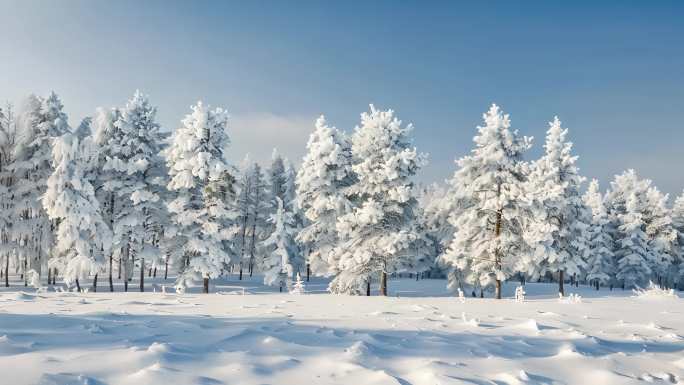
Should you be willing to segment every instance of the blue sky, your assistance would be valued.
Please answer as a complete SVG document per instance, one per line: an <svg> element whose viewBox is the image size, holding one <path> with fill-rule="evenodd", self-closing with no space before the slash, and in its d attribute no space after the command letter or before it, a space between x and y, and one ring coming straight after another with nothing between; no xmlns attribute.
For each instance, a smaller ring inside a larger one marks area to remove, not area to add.
<svg viewBox="0 0 684 385"><path fill-rule="evenodd" d="M233 117L231 159L238 161L248 152L257 160L267 160L274 145L296 162L303 155L306 139L316 117L323 112L332 124L351 131L368 104L395 109L402 121L414 123L416 147L430 154L430 165L421 173L421 181L440 181L454 173L454 159L468 153L482 113L494 101L510 114L514 127L536 139L528 158L539 156L547 123L557 114L570 132L583 174L601 179L603 189L614 174L631 167L652 180L664 191L676 195L684 189L684 125L680 116L684 103L684 2L653 1L545 2L294 1L215 1L0 1L0 100L17 101L30 92L41 94L54 90L62 97L73 125L100 106L121 105L139 87L158 106L160 123L167 129L174 129L191 104L200 98L211 105L227 107Z"/></svg>

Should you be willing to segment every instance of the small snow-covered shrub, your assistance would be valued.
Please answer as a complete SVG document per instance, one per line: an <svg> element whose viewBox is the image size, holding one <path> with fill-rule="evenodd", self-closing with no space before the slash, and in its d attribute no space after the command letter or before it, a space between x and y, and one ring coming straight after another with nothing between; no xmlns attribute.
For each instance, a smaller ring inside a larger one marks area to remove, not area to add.
<svg viewBox="0 0 684 385"><path fill-rule="evenodd" d="M664 299L677 298L674 289L664 289L659 287L650 280L648 287L644 289L639 287L633 290L635 297L641 298L656 299Z"/></svg>
<svg viewBox="0 0 684 385"><path fill-rule="evenodd" d="M296 281L292 284L293 288L290 292L290 294L299 294L297 295L305 294L305 286L304 282L301 278L300 274L298 272L296 276Z"/></svg>
<svg viewBox="0 0 684 385"><path fill-rule="evenodd" d="M518 286L515 291L515 301L521 303L525 301L525 295L526 293L523 286Z"/></svg>
<svg viewBox="0 0 684 385"><path fill-rule="evenodd" d="M458 296L459 300L461 303L465 303L465 296L463 290L460 288L458 288Z"/></svg>

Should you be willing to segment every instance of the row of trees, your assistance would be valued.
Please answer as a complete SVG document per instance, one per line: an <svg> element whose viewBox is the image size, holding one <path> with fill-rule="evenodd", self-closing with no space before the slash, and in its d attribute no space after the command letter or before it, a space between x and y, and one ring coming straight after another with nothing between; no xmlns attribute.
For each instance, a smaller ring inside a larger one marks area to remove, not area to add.
<svg viewBox="0 0 684 385"><path fill-rule="evenodd" d="M139 91L122 108L98 109L93 118L86 118L75 128L70 128L60 100L53 92L48 98L29 97L16 114L8 107L0 115L0 249L6 286L11 267L36 286L44 279L53 284L59 274L69 286L91 276L96 288L98 276L106 274L111 291L115 277L123 280L125 290L136 272L143 291L145 276L172 271L180 288L202 281L206 293L211 280L232 271L242 274L263 273L264 284L287 288L298 271L332 277L329 289L332 293L370 294L371 280L379 280L381 294L386 295L388 274L439 269L447 272L451 287L493 288L500 299L502 282L513 277L535 280L556 276L561 293L567 276L599 285L635 286L653 278L665 286L683 284L684 198L680 198L670 210L666 196L630 170L617 177L604 195L593 180L584 194L575 155L558 118L550 123L543 157L530 163L523 158L532 141L510 128L510 120L495 105L484 115L485 123L479 130L472 153L458 161L458 169L447 187L417 188L412 180L427 159L411 145L411 125L404 125L391 110L378 110L372 104L351 136L331 126L322 117L317 120L299 171L275 151L268 169L246 158L237 168L225 160L229 144L227 111L197 103L173 133L163 132L156 120L156 110Z"/></svg>

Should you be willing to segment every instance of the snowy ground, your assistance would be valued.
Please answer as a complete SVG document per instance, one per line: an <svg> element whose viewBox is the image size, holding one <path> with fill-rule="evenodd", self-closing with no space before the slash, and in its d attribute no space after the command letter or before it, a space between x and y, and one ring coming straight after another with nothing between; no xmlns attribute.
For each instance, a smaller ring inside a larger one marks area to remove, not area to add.
<svg viewBox="0 0 684 385"><path fill-rule="evenodd" d="M315 281L306 288L315 292L302 296L274 293L258 284L256 279L238 284L233 278L212 288L217 292L207 295L191 293L180 296L160 293L161 282L155 281L155 292L137 293L35 293L18 287L0 290L0 384L277 384L401 384L519 384L523 383L622 384L645 382L684 383L684 298L634 297L632 292L602 290L598 292L582 287L568 290L583 295L582 302L558 301L553 284L527 284L527 302L467 298L464 304L446 293L444 280L391 280L391 297L351 297L322 294L326 282ZM512 296L515 284L505 286L507 296Z"/></svg>

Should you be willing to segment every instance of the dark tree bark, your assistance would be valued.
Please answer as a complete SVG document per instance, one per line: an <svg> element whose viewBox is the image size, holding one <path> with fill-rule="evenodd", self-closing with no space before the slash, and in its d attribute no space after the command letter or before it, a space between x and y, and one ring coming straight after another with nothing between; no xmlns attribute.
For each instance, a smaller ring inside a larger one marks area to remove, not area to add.
<svg viewBox="0 0 684 385"><path fill-rule="evenodd" d="M165 281L168 277L168 256L167 259L165 261L165 268L164 279Z"/></svg>
<svg viewBox="0 0 684 385"><path fill-rule="evenodd" d="M7 256L6 259L5 269L4 271L5 283L5 287L9 287L9 278L8 280L9 272L9 256Z"/></svg>
<svg viewBox="0 0 684 385"><path fill-rule="evenodd" d="M369 296L371 295L371 285L370 276L367 281L366 290L366 295Z"/></svg>
<svg viewBox="0 0 684 385"><path fill-rule="evenodd" d="M242 280L243 274L243 269L242 262L240 262L239 269L239 280Z"/></svg>
<svg viewBox="0 0 684 385"><path fill-rule="evenodd" d="M559 273L559 293L563 296L565 296L564 287L564 270L560 270Z"/></svg>
<svg viewBox="0 0 684 385"><path fill-rule="evenodd" d="M145 269L144 262L144 258L141 258L140 261L141 266L140 269L140 292L144 292L144 275Z"/></svg>
<svg viewBox="0 0 684 385"><path fill-rule="evenodd" d="M113 279L113 256L114 255L110 254L109 263L109 273L108 277L109 281L110 292L114 292Z"/></svg>
<svg viewBox="0 0 684 385"><path fill-rule="evenodd" d="M209 292L209 278L207 277L205 277L203 281L203 293L208 294Z"/></svg>
<svg viewBox="0 0 684 385"><path fill-rule="evenodd" d="M52 276L51 278L51 270L52 272L51 268L48 268L47 284L50 285L52 283L51 280ZM1 278L1 273L0 276Z"/></svg>
<svg viewBox="0 0 684 385"><path fill-rule="evenodd" d="M96 274L94 275L93 284L93 291L96 292L97 292L97 286L98 274Z"/></svg>
<svg viewBox="0 0 684 385"><path fill-rule="evenodd" d="M78 279L75 280L75 281L77 288L78 292L81 292L80 284Z"/></svg>
<svg viewBox="0 0 684 385"><path fill-rule="evenodd" d="M380 294L383 296L387 296L387 273L384 271L382 271L380 277Z"/></svg>
<svg viewBox="0 0 684 385"><path fill-rule="evenodd" d="M306 275L307 273L306 281L309 282L310 280L310 265L311 264L307 263L307 271Z"/></svg>
<svg viewBox="0 0 684 385"><path fill-rule="evenodd" d="M495 234L496 239L500 236L502 223L502 209L498 209L496 213ZM495 261L496 266L495 267L498 272L502 269L502 260L501 262L502 257L500 254L500 250L497 249L495 252ZM496 283L496 291L495 295L496 299L501 299L502 292L501 294L502 285L501 281L497 276ZM498 195L500 195L501 186L498 186Z"/></svg>

